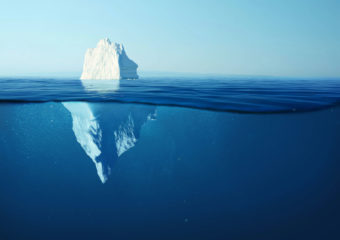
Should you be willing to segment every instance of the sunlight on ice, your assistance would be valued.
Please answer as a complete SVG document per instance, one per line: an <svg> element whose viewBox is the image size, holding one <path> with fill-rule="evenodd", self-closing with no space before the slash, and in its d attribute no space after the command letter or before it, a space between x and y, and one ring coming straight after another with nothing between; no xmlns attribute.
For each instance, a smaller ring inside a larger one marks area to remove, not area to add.
<svg viewBox="0 0 340 240"><path fill-rule="evenodd" d="M87 80L85 79L96 80L131 79L138 79L137 71L138 65L127 56L124 48L122 44L113 43L107 38L99 41L96 48L91 48L86 51L81 80Z"/></svg>

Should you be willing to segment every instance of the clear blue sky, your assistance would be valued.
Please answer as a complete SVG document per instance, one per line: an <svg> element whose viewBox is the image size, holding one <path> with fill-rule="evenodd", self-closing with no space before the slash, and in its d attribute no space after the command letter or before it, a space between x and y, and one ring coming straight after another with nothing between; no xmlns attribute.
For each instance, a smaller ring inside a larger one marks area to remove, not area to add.
<svg viewBox="0 0 340 240"><path fill-rule="evenodd" d="M146 1L138 0L106 1L102 0L90 1L83 0L75 1L70 0L38 1L11 1L1 1L0 14L0 75L11 75L37 73L66 72L81 73L85 50L90 47L94 47L99 39L107 37L114 41L123 43L129 56L139 64L139 70L152 71L263 75L327 77L340 77L340 0L210 0L206 1L192 0Z"/></svg>

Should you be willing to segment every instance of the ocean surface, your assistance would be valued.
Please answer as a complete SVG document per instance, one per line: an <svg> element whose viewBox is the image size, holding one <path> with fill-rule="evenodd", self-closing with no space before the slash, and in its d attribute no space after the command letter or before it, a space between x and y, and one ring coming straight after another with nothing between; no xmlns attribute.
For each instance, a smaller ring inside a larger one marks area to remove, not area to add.
<svg viewBox="0 0 340 240"><path fill-rule="evenodd" d="M0 101L24 102L73 101L106 102L139 103L157 105L175 106L223 111L248 112L277 112L308 111L336 105L340 102L340 79L302 79L286 78L254 77L149 77L136 80L107 81L87 80L82 82L77 79L61 78L57 79L35 78L0 78Z"/></svg>
<svg viewBox="0 0 340 240"><path fill-rule="evenodd" d="M0 239L262 239L340 239L340 79L306 79L255 77L147 77L136 80L104 81L84 81L62 78L0 78Z"/></svg>

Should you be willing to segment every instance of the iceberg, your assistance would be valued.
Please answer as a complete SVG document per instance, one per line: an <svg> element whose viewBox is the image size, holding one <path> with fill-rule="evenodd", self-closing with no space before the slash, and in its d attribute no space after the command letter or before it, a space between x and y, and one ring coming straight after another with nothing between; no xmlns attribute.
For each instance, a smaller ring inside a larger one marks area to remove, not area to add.
<svg viewBox="0 0 340 240"><path fill-rule="evenodd" d="M149 121L156 119L156 107L147 105L143 106L123 105L112 103L106 103L68 102L62 102L63 106L70 112L72 119L72 127L76 140L95 165L99 179L103 184L107 181L114 163L126 152L135 146L140 136L140 132L144 124Z"/></svg>
<svg viewBox="0 0 340 240"><path fill-rule="evenodd" d="M107 179L107 176L110 172L110 168L103 168L103 162L97 161L97 157L101 155L100 145L97 143L100 143L102 138L102 132L99 125L90 108L88 103L80 102L75 103L73 102L62 102L63 106L72 114L73 125L72 129L75 135L78 142L84 150L88 156L92 159L96 167L98 176L103 183L105 183Z"/></svg>
<svg viewBox="0 0 340 240"><path fill-rule="evenodd" d="M95 48L91 48L86 51L83 68L83 70L80 80L100 80L133 79L138 79L137 71L138 65L128 57L122 44L117 43L113 43L107 38L100 40Z"/></svg>
<svg viewBox="0 0 340 240"><path fill-rule="evenodd" d="M72 127L76 140L95 165L100 181L104 184L108 179L113 165L123 153L134 147L138 140L142 126L147 122L156 118L156 107L151 106L137 107L127 105L122 107L119 105L112 103L103 104L91 102L62 102L63 106L68 110L72 118ZM83 70L80 80L85 90L89 92L96 93L114 92L119 90L120 84L120 79L138 79L137 70L138 65L127 57L126 53L122 44L113 43L107 38L99 41L96 48L88 49L85 55Z"/></svg>

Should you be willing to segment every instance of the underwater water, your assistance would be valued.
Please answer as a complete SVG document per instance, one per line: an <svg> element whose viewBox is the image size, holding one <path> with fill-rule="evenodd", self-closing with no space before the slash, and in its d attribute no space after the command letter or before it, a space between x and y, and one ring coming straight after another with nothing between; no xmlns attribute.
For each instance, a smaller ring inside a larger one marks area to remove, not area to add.
<svg viewBox="0 0 340 240"><path fill-rule="evenodd" d="M234 79L141 79L133 81L93 82L82 83L75 80L29 79L7 79L0 79L0 239L339 239L340 215L340 177L339 173L340 165L340 80Z"/></svg>

